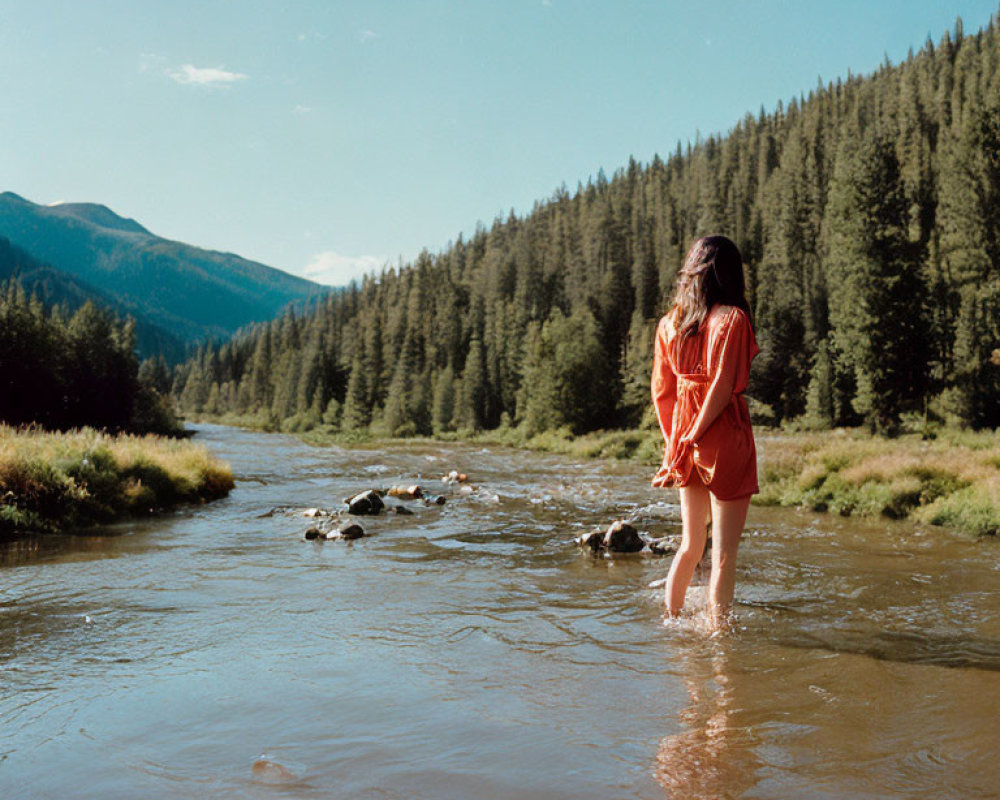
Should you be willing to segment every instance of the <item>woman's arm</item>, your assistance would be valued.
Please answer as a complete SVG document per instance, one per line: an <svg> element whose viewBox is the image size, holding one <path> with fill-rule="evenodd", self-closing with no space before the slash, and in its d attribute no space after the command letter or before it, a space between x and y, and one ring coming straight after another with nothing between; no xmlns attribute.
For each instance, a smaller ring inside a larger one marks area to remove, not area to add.
<svg viewBox="0 0 1000 800"><path fill-rule="evenodd" d="M667 331L663 322L657 328L654 351L654 360L651 383L652 397L654 407L665 442L669 446L672 426L673 410L676 403L676 377L667 359Z"/></svg>
<svg viewBox="0 0 1000 800"><path fill-rule="evenodd" d="M695 443L699 440L728 405L732 396L736 377L736 364L723 362L716 374L708 390L703 404L689 431L682 436L681 441Z"/></svg>

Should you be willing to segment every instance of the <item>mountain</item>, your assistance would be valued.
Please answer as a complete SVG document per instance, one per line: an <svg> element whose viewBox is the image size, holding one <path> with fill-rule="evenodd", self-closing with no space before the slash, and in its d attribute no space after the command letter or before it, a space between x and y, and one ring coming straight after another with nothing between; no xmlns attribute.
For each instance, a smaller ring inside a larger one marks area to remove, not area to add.
<svg viewBox="0 0 1000 800"><path fill-rule="evenodd" d="M272 319L288 304L326 293L328 288L233 254L211 251L156 236L134 220L122 217L101 204L69 203L43 207L11 192L0 193L0 235L38 260L104 293L136 316L184 342L229 335L249 323Z"/></svg>
<svg viewBox="0 0 1000 800"><path fill-rule="evenodd" d="M0 237L0 284L14 278L18 280L29 296L37 296L46 307L59 306L72 313L89 301L116 314L121 320L130 317L135 318L136 346L140 356L162 355L170 362L178 361L185 356L187 347L181 339L146 319L140 310L133 305L125 303L71 275L43 264L5 238Z"/></svg>

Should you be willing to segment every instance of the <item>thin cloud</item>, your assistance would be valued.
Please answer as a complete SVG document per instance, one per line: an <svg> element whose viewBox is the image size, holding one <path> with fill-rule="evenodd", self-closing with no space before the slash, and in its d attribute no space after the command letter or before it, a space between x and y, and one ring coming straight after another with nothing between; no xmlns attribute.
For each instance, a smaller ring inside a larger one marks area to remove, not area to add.
<svg viewBox="0 0 1000 800"><path fill-rule="evenodd" d="M345 286L353 280L359 279L371 272L378 270L383 265L383 259L376 256L346 256L340 253L336 253L332 250L325 250L321 253L316 253L302 271L302 275L312 281L330 286Z"/></svg>
<svg viewBox="0 0 1000 800"><path fill-rule="evenodd" d="M313 111L313 107L302 105L296 105L293 110L293 113L299 115L309 114Z"/></svg>
<svg viewBox="0 0 1000 800"><path fill-rule="evenodd" d="M230 71L220 67L199 68L186 63L177 69L167 70L167 75L180 84L222 88L228 88L235 83L248 78L246 74Z"/></svg>
<svg viewBox="0 0 1000 800"><path fill-rule="evenodd" d="M365 29L359 33L358 37L361 44L365 44L370 41L380 38L380 34L374 31L369 29Z"/></svg>
<svg viewBox="0 0 1000 800"><path fill-rule="evenodd" d="M155 53L145 52L139 55L139 72L158 71L163 68L166 59L161 55Z"/></svg>
<svg viewBox="0 0 1000 800"><path fill-rule="evenodd" d="M385 261L377 256L367 255L354 257L341 254L331 251L323 251L314 255L302 272L303 276L318 283L333 286L344 286L352 280L360 278L379 269Z"/></svg>

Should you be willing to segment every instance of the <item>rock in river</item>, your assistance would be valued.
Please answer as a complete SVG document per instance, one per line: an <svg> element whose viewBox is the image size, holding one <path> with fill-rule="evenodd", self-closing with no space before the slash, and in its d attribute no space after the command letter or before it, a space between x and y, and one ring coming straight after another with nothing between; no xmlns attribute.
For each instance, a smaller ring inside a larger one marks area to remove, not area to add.
<svg viewBox="0 0 1000 800"><path fill-rule="evenodd" d="M588 548L594 552L598 551L603 547L604 531L592 531L581 535L575 539L576 543L583 547Z"/></svg>
<svg viewBox="0 0 1000 800"><path fill-rule="evenodd" d="M352 540L364 537L366 535L364 529L356 523L346 523L339 528L327 531L323 531L318 528L311 528L307 530L305 535L307 539L336 540Z"/></svg>
<svg viewBox="0 0 1000 800"><path fill-rule="evenodd" d="M676 553L678 548L678 543L676 537L659 537L661 538L652 539L647 542L650 552L656 555L672 555Z"/></svg>
<svg viewBox="0 0 1000 800"><path fill-rule="evenodd" d="M351 523L339 529L339 533L342 539L351 540L363 537L365 533L364 529L359 525L355 523Z"/></svg>
<svg viewBox="0 0 1000 800"><path fill-rule="evenodd" d="M349 509L349 513L356 515L376 515L380 513L384 507L384 503L378 493L374 490L368 490L352 497L345 501L348 505Z"/></svg>
<svg viewBox="0 0 1000 800"><path fill-rule="evenodd" d="M678 548L678 538L674 536L651 538L639 533L631 523L624 520L617 520L611 524L607 530L596 530L581 534L573 540L576 544L595 553L605 552L614 553L632 553L645 552L658 556L674 554Z"/></svg>
<svg viewBox="0 0 1000 800"><path fill-rule="evenodd" d="M419 485L413 485L409 486L395 486L388 489L387 494L392 497L405 500L419 499L423 498L423 491Z"/></svg>
<svg viewBox="0 0 1000 800"><path fill-rule="evenodd" d="M623 552L628 553L637 552L643 549L645 542L633 526L622 520L617 520L611 524L604 537L604 546L611 552Z"/></svg>

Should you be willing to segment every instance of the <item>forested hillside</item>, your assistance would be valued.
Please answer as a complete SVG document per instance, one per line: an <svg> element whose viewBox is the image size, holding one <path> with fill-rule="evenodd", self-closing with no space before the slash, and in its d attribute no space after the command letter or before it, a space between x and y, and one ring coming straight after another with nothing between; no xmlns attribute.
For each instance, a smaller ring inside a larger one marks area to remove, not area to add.
<svg viewBox="0 0 1000 800"><path fill-rule="evenodd" d="M162 358L139 364L135 351L135 322L120 322L109 312L88 301L71 314L58 305L49 310L37 296L29 296L18 281L0 282L0 422L14 426L37 424L48 429L68 429L86 426L113 432L125 430L138 433L178 434L182 430L164 398L170 387L166 363Z"/></svg>
<svg viewBox="0 0 1000 800"><path fill-rule="evenodd" d="M648 406L653 332L687 248L697 236L722 232L735 240L744 254L760 350L749 391L757 421L796 421L810 427L865 423L874 430L893 431L907 412L982 427L1000 425L1000 27L995 17L987 29L965 36L960 25L898 65L821 86L769 113L748 114L726 135L712 135L644 165L631 161L608 180L603 173L571 193L563 187L522 219L513 215L410 264L318 302L306 313L255 326L229 342L203 347L197 358L177 370L174 387L186 411L255 414L273 424L312 425L322 421L349 431L373 425L395 435L522 424L528 433L566 425L576 431L638 424Z"/></svg>
<svg viewBox="0 0 1000 800"><path fill-rule="evenodd" d="M63 203L44 207L10 192L0 193L0 235L38 261L92 286L149 328L157 328L185 345L211 337L228 337L244 325L273 318L288 304L326 293L329 288L233 254L210 251L154 235L136 221L119 216L103 205L87 203ZM155 352L171 355L167 349Z"/></svg>
<svg viewBox="0 0 1000 800"><path fill-rule="evenodd" d="M60 306L63 312L73 313L88 301L112 312L120 318L132 317L135 321L135 346L140 357L162 356L171 363L179 362L189 354L187 346L179 339L160 327L148 321L134 305L127 305L70 274L43 264L5 238L0 237L0 283L16 280L28 296L36 296L45 307Z"/></svg>

